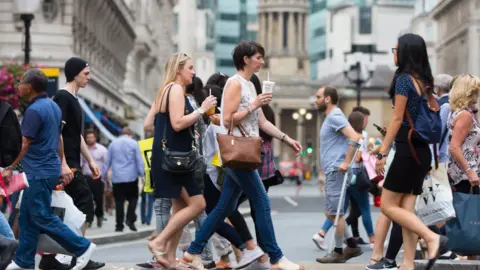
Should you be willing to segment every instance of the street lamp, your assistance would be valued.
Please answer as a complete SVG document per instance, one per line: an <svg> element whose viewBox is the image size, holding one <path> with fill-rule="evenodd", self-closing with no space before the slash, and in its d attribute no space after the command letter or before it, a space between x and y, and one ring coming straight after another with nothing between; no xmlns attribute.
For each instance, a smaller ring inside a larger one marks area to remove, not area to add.
<svg viewBox="0 0 480 270"><path fill-rule="evenodd" d="M23 21L25 30L25 37L24 60L25 65L29 64L30 60L30 31L31 23L34 18L34 14L40 6L40 0L16 0L15 2L16 12L20 14L20 19Z"/></svg>
<svg viewBox="0 0 480 270"><path fill-rule="evenodd" d="M374 45L369 45L369 62L367 63L364 62L365 57L365 53L357 51L357 45L352 45L352 51L344 53L345 64L343 69L345 78L349 81L350 84L354 84L356 89L357 95L357 106L360 106L361 94L361 87L365 84L373 77L376 66L373 60L373 54L386 54L386 52L381 52L377 51ZM350 71L356 71L356 74L353 78L349 76ZM353 61L348 61L347 58L348 55L353 55ZM363 70L367 70L368 74L365 79L363 74Z"/></svg>

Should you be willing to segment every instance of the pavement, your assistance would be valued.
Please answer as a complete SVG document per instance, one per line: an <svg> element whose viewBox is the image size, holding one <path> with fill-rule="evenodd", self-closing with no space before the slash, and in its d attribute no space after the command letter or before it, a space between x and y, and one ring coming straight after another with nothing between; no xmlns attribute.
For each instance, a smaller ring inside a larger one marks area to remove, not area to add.
<svg viewBox="0 0 480 270"><path fill-rule="evenodd" d="M94 243L98 245L102 245L123 242L127 242L146 238L156 229L155 224L155 213L153 213L152 220L150 225L142 224L137 221L135 224L137 232L131 231L126 225L123 232L115 232L115 213L114 211L112 215L106 215L101 228L98 228L96 224L96 218L91 227L87 229L86 236L89 239ZM239 210L242 215L246 216L250 216L250 208L240 208ZM192 229L194 225L192 221L189 225ZM140 210L138 207L137 211L137 215L139 216Z"/></svg>

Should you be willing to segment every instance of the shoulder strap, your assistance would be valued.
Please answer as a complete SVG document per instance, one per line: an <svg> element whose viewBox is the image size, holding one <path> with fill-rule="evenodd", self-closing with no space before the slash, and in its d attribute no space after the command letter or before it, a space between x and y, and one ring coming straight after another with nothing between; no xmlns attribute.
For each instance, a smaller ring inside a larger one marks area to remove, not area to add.
<svg viewBox="0 0 480 270"><path fill-rule="evenodd" d="M171 84L165 91L162 95L160 104L159 111L161 114L161 110L163 102L163 98L167 93L166 100L166 108L165 113L169 114L168 113L169 97L169 96L171 88L172 88L173 84ZM162 142L163 148L167 147L166 146L167 141L166 138L166 130L167 124L165 120L164 125L163 135Z"/></svg>
<svg viewBox="0 0 480 270"><path fill-rule="evenodd" d="M442 136L440 143L439 148L441 148L446 138L448 131L448 126L446 125L443 133Z"/></svg>

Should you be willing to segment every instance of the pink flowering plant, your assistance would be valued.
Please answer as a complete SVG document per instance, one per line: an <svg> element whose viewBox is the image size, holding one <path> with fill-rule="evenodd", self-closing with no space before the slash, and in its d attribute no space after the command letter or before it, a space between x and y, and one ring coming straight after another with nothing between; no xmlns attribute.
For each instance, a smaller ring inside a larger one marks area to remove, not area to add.
<svg viewBox="0 0 480 270"><path fill-rule="evenodd" d="M18 91L18 86L21 78L26 70L37 66L19 64L15 61L2 61L0 64L0 99L6 100L11 104L14 109L18 109L23 115L23 112L28 103L24 99L19 96Z"/></svg>

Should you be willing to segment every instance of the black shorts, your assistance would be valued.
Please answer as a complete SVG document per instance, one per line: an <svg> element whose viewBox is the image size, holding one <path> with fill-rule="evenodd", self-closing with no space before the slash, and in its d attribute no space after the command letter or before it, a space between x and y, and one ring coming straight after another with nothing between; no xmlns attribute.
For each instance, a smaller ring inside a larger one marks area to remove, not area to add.
<svg viewBox="0 0 480 270"><path fill-rule="evenodd" d="M94 207L93 196L91 192L85 177L79 169L74 173L74 177L69 185L65 186L65 191L72 199L75 205L80 211L86 215L86 222L92 223L94 219Z"/></svg>

